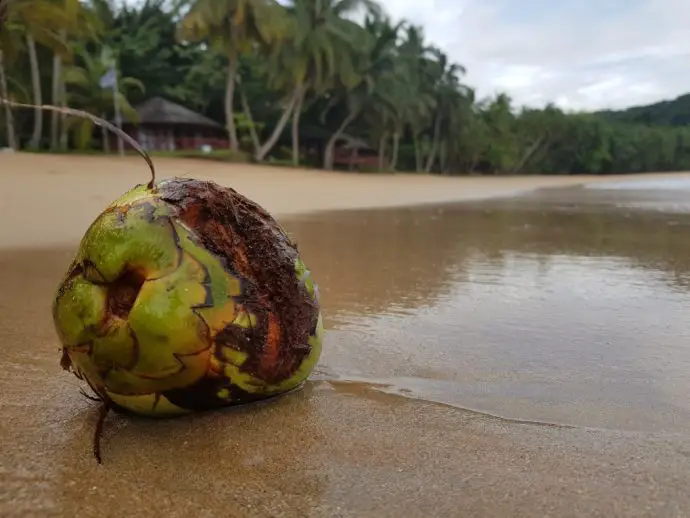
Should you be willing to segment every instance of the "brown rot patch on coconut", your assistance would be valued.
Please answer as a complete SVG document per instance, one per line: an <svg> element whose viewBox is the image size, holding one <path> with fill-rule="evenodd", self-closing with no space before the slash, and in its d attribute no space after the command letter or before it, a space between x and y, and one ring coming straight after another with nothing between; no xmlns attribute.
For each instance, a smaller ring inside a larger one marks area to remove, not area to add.
<svg viewBox="0 0 690 518"><path fill-rule="evenodd" d="M265 342L266 334L266 319L259 317L257 325L252 327L246 328L233 325L228 325L218 333L215 339L217 346L217 354L221 360L223 346L245 352L254 344Z"/></svg>
<svg viewBox="0 0 690 518"><path fill-rule="evenodd" d="M107 305L109 314L120 319L126 320L134 304L145 281L144 276L135 271L127 271L113 282L107 285Z"/></svg>
<svg viewBox="0 0 690 518"><path fill-rule="evenodd" d="M261 395L256 395L246 392L239 388L231 385L225 385L214 379L205 377L190 386L178 389L172 389L162 393L170 402L179 407L197 412L211 410L228 406L228 400L217 397L219 390L223 389L227 390L231 400L236 403L246 403L262 399Z"/></svg>
<svg viewBox="0 0 690 518"><path fill-rule="evenodd" d="M230 336L234 331L228 330L226 341L237 339L234 346L249 355L242 369L269 383L275 383L290 377L311 349L305 346L318 316L318 311L305 286L301 285L295 273L295 262L298 256L297 249L270 214L257 204L230 188L226 188L210 182L184 178L173 178L161 182L157 187L160 198L178 208L178 217L199 239L200 245L219 257L227 270L246 281L245 289L237 301L258 318L260 330L241 334L243 336Z"/></svg>

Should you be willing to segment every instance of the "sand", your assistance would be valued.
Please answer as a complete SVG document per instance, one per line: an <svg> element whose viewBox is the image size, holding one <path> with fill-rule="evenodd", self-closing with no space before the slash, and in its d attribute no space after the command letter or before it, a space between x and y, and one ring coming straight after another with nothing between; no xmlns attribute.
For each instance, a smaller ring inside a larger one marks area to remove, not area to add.
<svg viewBox="0 0 690 518"><path fill-rule="evenodd" d="M77 380L60 369L58 347L49 311L52 294L85 228L106 203L136 183L146 181L146 170L140 160L13 154L0 154L0 277L0 444L0 516L59 516L302 517L641 516L690 516L690 438L684 434L640 433L540 425L499 419L433 403L381 393L368 384L335 382L320 368L304 390L267 404L173 420L155 421L117 417L109 418L103 445L104 465L97 465L90 453L91 436L98 408L79 394ZM282 217L319 210L432 203L510 195L527 189L572 185L606 178L543 177L450 179L405 175L357 175L231 165L187 160L156 160L161 176L192 175L231 185Z"/></svg>
<svg viewBox="0 0 690 518"><path fill-rule="evenodd" d="M248 165L228 164L203 160L156 158L158 177L189 176L211 180L232 187L258 202L277 216L326 210L400 206L508 196L534 189L606 181L607 177L575 176L552 176L445 178L407 174L359 174ZM0 153L0 234L0 248L55 246L74 243L81 237L89 223L106 204L137 184L148 182L149 176L146 164L138 157L75 156L19 153ZM21 220L14 224L8 223L21 214Z"/></svg>

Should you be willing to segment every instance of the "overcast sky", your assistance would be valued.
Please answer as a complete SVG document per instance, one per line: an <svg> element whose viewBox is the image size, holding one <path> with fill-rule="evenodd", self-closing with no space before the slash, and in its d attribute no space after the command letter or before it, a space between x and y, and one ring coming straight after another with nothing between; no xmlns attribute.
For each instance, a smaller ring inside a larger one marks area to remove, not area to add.
<svg viewBox="0 0 690 518"><path fill-rule="evenodd" d="M423 26L428 40L444 49L453 59L467 67L466 83L475 87L480 97L502 90L508 92L516 103L540 106L551 100L565 109L593 109L644 104L690 92L690 0L381 0L387 11L395 20L403 17Z"/></svg>

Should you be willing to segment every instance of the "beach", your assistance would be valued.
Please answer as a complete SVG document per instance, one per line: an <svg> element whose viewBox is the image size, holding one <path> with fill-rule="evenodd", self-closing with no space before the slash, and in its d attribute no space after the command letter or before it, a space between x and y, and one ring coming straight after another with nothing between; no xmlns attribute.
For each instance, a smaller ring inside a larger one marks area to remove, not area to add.
<svg viewBox="0 0 690 518"><path fill-rule="evenodd" d="M443 178L410 174L359 174L236 164L190 159L156 158L155 163L158 177L192 177L210 180L232 187L259 203L272 213L281 216L327 210L395 207L412 205L461 201L508 196L538 188L576 185L589 181L605 181L599 177L560 177L528 176L508 178L493 177ZM50 246L77 242L90 223L107 204L132 187L149 181L150 173L146 163L138 156L116 157L7 153L0 155L0 215L3 221L22 215L23 225L0 225L0 247ZM40 224L35 224L30 218L40 218Z"/></svg>
<svg viewBox="0 0 690 518"><path fill-rule="evenodd" d="M0 395L0 516L120 516L345 517L600 516L681 517L690 515L690 405L687 401L690 326L685 318L690 278L690 211L682 190L666 187L663 181L689 183L690 173L609 177L550 176L441 178L432 176L342 173L176 159L155 159L159 177L192 176L231 186L269 209L294 237L322 292L326 329L324 352L313 376L301 391L261 404L162 421L110 415L103 438L103 465L95 463L90 446L99 406L79 394L79 381L59 367L59 348L50 313L51 299L84 231L106 204L149 177L142 159L0 153ZM662 181L643 191L635 181ZM615 190L629 181L633 188Z"/></svg>

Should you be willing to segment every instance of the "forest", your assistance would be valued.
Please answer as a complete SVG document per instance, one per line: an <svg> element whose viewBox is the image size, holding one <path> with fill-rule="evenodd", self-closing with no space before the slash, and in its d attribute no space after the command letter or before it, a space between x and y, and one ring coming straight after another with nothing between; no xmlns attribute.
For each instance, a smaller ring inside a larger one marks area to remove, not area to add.
<svg viewBox="0 0 690 518"><path fill-rule="evenodd" d="M289 164L332 169L335 141L346 133L366 142L378 157L376 170L403 171L448 175L479 174L607 174L690 169L690 97L618 112L568 113L550 104L541 109L516 106L506 93L479 99L471 85L464 83L466 71L461 64L452 62L444 51L430 43L422 28L407 20L394 20L374 0L143 0L128 3L112 0L0 0L0 96L15 102L67 106L105 117L113 117L112 92L98 83L111 66L117 70L118 99L124 119L136 122L135 105L158 95L209 116L227 128L229 156L256 162L281 161ZM100 135L91 121L50 112L14 108L0 105L0 146L36 152L94 152L101 147ZM326 134L325 151L317 164L302 152L300 138L308 127Z"/></svg>

